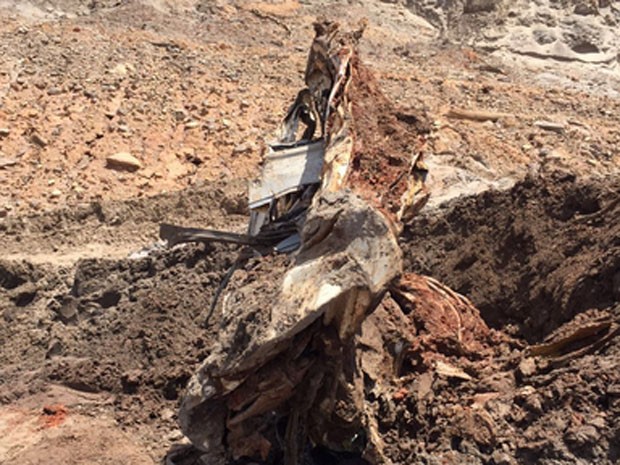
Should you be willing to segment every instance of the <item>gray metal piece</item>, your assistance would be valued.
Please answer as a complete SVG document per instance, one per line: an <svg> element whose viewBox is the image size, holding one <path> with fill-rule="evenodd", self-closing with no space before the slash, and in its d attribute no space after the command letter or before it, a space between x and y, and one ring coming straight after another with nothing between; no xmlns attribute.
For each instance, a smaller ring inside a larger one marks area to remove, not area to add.
<svg viewBox="0 0 620 465"><path fill-rule="evenodd" d="M254 210L288 194L298 191L303 186L320 183L322 170L325 145L323 140L284 148L271 146L268 154L266 155L261 178L250 185L249 194L249 208Z"/></svg>
<svg viewBox="0 0 620 465"><path fill-rule="evenodd" d="M274 248L277 253L288 253L292 252L296 250L300 247L301 243L301 239L300 234L296 233L283 240L279 243Z"/></svg>

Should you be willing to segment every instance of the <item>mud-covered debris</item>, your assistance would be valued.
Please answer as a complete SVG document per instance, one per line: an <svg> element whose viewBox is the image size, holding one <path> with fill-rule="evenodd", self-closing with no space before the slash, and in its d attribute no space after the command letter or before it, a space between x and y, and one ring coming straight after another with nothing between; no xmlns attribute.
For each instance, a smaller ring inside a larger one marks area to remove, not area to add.
<svg viewBox="0 0 620 465"><path fill-rule="evenodd" d="M390 283L401 271L400 249L386 219L351 194L333 193L320 197L310 212L301 234L303 247L294 259L263 258L259 267L252 261L233 276L219 305L223 321L219 339L212 352L192 379L181 408L180 419L183 430L195 445L209 454L219 451L226 457L226 445L233 457L263 457L265 448L272 459L287 451L296 457L304 451L309 433L315 441L321 441L321 431L335 431L351 439L363 429L359 418L352 420L347 413L331 415L325 411L341 400L334 390L347 392L350 381L342 371L346 357L353 357L352 342L368 312ZM277 422L286 427L285 447L278 442ZM356 389L357 409L362 408L362 393ZM252 450L248 450L249 444L256 444Z"/></svg>
<svg viewBox="0 0 620 465"><path fill-rule="evenodd" d="M379 101L383 111L389 104L376 88L372 76L360 63L355 49L365 27L365 22L352 32L342 32L336 22L322 21L315 23L316 36L312 44L305 75L306 88L302 89L284 118L278 140L267 147L260 178L250 186L250 221L248 235L234 235L234 242L252 247L259 256L245 255L230 271L215 309L221 322L219 339L190 382L178 416L183 430L209 463L220 463L241 458L294 465L308 455L311 445L336 454L352 454L377 462L388 462L382 452L382 441L374 427L376 413L366 410L365 384L357 340L364 323L402 271L402 256L397 239L402 219L410 218L423 205L425 169L420 151L423 138L411 133L396 117L384 128L381 115L370 116ZM171 244L200 239L215 241L233 237L232 233L184 229L162 224L161 233ZM398 147L390 161L373 144L384 140L383 131L391 133L391 143ZM286 232L288 227L292 230L277 243L265 241L268 233ZM377 129L381 135L378 141L369 138L363 133ZM273 255L269 252L295 252L293 256ZM399 348L402 355L415 343Z"/></svg>

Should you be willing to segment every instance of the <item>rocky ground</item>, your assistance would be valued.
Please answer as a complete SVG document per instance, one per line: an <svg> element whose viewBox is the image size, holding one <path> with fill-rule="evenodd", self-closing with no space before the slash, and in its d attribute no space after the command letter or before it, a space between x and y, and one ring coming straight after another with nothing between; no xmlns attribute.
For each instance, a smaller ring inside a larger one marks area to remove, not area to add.
<svg viewBox="0 0 620 465"><path fill-rule="evenodd" d="M215 324L204 328L205 312L223 275L236 256L233 248L195 246L170 250L155 246L159 222L241 230L246 221L245 181L255 175L264 141L269 140L301 84L314 18L326 12L344 21L370 19L361 54L403 119L415 114L427 126L431 201L402 236L409 270L433 276L470 298L497 339L484 358L466 360L441 347L421 347L419 354L436 351L467 369L469 378L442 378L411 358L402 380L402 388L385 406L386 420L382 427L390 446L390 457L399 463L617 463L620 457L618 324L620 293L619 230L620 106L617 91L617 38L611 33L618 18L616 1L587 7L588 2L532 2L537 8L499 2L451 2L451 9L437 10L428 2L347 2L296 1L248 2L189 0L22 1L0 0L0 312L0 463L157 463L182 438L176 425L178 397L217 333ZM554 336L559 327L571 334L597 329L556 349L563 354L553 363L526 354L526 349Z"/></svg>

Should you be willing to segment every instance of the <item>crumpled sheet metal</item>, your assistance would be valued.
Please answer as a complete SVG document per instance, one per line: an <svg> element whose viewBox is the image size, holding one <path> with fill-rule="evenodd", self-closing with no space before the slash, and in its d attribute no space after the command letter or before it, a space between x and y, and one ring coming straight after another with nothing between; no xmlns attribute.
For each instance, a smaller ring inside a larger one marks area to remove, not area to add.
<svg viewBox="0 0 620 465"><path fill-rule="evenodd" d="M233 274L216 310L222 315L219 339L190 382L178 413L182 430L194 445L206 453L202 460L214 465L243 458L296 465L308 444L321 445L331 450L360 454L377 463L388 463L377 427L376 412L367 410L363 366L368 363L360 356L359 336L361 327L402 272L402 253L398 244L399 221L420 207L419 193L424 189L424 171L420 153L415 150L401 155L404 162L390 172L391 180L408 184L396 196L404 202L395 209L388 205L364 177L356 176L353 156L364 156L364 148L356 138L363 129L356 129L349 93L355 83L356 47L365 25L349 33L342 32L336 22L322 21L315 24L316 35L310 52L305 77L307 88L301 91L283 123L284 150L317 141L312 125L317 124L325 148L320 186L300 186L299 191L276 199L253 212L254 224L262 227L271 221L271 211L289 212L292 204L308 208L294 220L300 226L301 248L293 255L269 255L249 261ZM291 141L297 128L297 117L308 126L301 141ZM382 167L386 160L375 158L368 165ZM372 107L373 93L369 93L363 103ZM380 186L387 193L390 185Z"/></svg>
<svg viewBox="0 0 620 465"><path fill-rule="evenodd" d="M296 392L300 383L311 384L308 373L313 373L313 377L338 377L338 369L313 368L319 361L316 355L303 356L304 349L319 343L313 339L331 331L331 344L341 349L356 335L368 312L387 287L402 271L402 255L395 236L385 218L351 193L339 192L318 197L301 231L304 248L283 268L266 267L250 278L250 283L271 283L271 291L260 292L245 280L247 273L239 273L240 282L236 283L234 274L227 292L228 298L222 299L220 305L225 320L218 343L191 380L180 409L180 422L184 432L196 446L210 453L223 453L227 432L254 431L256 424L264 422L263 416L279 409L287 410L286 404ZM247 445L226 443L234 458L247 452ZM318 393L315 402L319 404L330 396ZM270 442L269 437L263 437L256 443L261 447ZM252 455L261 454L260 450L254 450ZM318 375L317 370L328 370Z"/></svg>

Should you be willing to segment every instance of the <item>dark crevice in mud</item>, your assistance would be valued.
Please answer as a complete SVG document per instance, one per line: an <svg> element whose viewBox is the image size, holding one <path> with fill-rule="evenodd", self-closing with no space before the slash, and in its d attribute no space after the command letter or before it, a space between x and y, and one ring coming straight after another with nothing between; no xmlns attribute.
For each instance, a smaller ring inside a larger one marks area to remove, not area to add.
<svg viewBox="0 0 620 465"><path fill-rule="evenodd" d="M564 323L585 310L608 308L620 299L614 282L620 280L620 205L617 200L620 184L618 179L583 179L563 173L552 173L546 176L528 177L508 191L488 191L476 196L456 199L439 209L425 212L414 220L404 231L402 242L407 270L435 277L471 299L478 306L485 321L493 327L504 329L531 342L538 341Z"/></svg>

